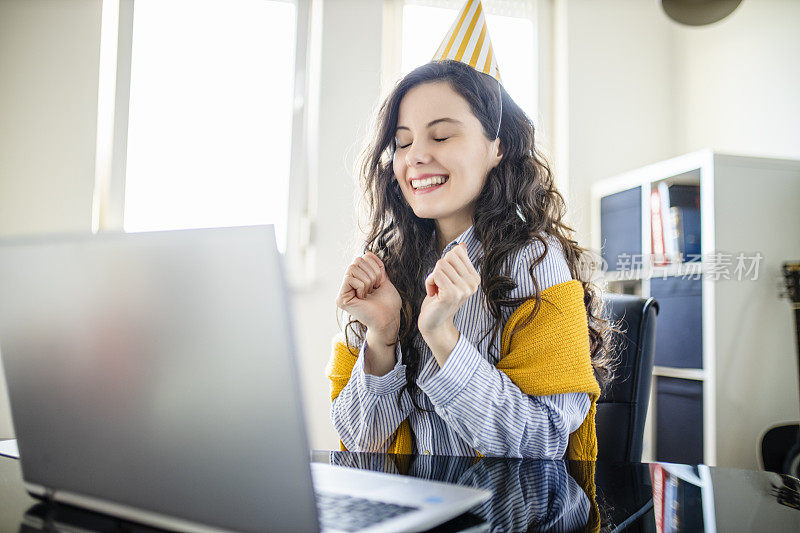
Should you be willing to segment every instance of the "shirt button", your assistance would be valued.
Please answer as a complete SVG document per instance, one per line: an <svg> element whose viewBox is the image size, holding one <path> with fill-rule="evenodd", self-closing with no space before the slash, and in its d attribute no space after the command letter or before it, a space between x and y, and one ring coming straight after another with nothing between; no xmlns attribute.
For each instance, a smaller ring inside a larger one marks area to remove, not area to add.
<svg viewBox="0 0 800 533"><path fill-rule="evenodd" d="M430 455L430 451L428 450L424 450L424 454L426 455Z"/></svg>

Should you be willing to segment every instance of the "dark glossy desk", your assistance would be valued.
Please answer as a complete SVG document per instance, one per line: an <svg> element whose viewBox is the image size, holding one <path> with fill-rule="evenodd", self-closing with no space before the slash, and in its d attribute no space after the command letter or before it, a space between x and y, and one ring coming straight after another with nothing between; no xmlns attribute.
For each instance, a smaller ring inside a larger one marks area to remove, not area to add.
<svg viewBox="0 0 800 533"><path fill-rule="evenodd" d="M341 452L313 452L312 460L405 475L410 475L488 488L494 492L493 499L435 531L557 531L588 530L660 531L656 523L675 526L673 531L800 531L800 509L800 496L791 479L785 480L776 474L730 469L661 464L618 464L429 456L398 456ZM48 507L29 497L23 487L19 461L0 456L0 532L38 531L37 524L49 531L128 531L151 532L156 530L100 515L66 507Z"/></svg>

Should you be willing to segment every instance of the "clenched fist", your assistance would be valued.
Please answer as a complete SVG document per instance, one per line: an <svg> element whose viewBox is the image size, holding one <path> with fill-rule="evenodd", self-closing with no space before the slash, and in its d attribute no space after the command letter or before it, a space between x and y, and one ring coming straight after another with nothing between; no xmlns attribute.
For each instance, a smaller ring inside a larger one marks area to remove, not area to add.
<svg viewBox="0 0 800 533"><path fill-rule="evenodd" d="M382 262L374 253L367 252L355 260L347 269L336 302L337 306L365 325L372 338L390 343L396 340L400 325L401 297L389 278Z"/></svg>
<svg viewBox="0 0 800 533"><path fill-rule="evenodd" d="M437 261L433 271L425 280L426 296L422 304L418 322L418 328L423 337L436 337L438 332L453 328L453 320L457 311L480 286L481 278L468 256L466 251L466 247L463 243L449 250L443 258Z"/></svg>

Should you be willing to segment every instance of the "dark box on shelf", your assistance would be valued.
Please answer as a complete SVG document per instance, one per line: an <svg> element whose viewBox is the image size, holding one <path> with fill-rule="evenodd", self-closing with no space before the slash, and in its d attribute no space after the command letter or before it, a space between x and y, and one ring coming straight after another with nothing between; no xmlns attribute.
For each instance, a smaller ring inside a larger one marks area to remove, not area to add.
<svg viewBox="0 0 800 533"><path fill-rule="evenodd" d="M703 382L699 381L659 376L656 381L656 460L661 461L688 464L699 464L703 462Z"/></svg>
<svg viewBox="0 0 800 533"><path fill-rule="evenodd" d="M667 277L650 279L650 295L659 302L659 313L656 332L655 365L685 368L702 368L702 280L686 279L679 277Z"/></svg>
<svg viewBox="0 0 800 533"><path fill-rule="evenodd" d="M625 270L625 263L619 262L619 255L628 254L627 266L628 270L632 264L630 256L642 254L642 228L641 187L636 187L628 190L606 196L601 199L601 251L603 259L608 263L608 271Z"/></svg>

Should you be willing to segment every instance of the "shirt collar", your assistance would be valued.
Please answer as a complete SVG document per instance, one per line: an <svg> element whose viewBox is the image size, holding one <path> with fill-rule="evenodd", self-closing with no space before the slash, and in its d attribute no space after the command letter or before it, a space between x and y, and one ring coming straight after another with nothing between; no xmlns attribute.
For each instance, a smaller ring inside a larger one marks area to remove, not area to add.
<svg viewBox="0 0 800 533"><path fill-rule="evenodd" d="M471 226L447 245L444 249L441 256L442 257L454 247L462 243L466 245L468 256L473 263L473 264L477 264L482 252L482 247L480 242L474 234L474 225Z"/></svg>

